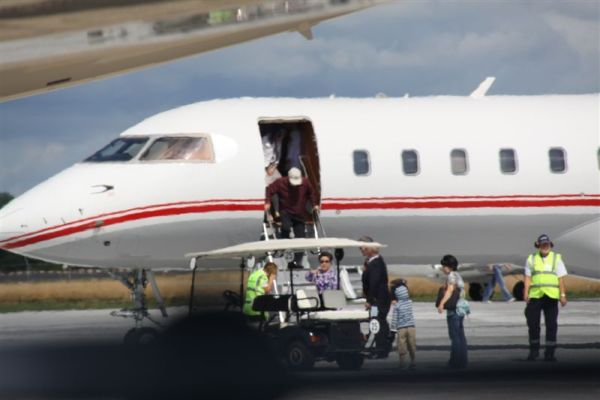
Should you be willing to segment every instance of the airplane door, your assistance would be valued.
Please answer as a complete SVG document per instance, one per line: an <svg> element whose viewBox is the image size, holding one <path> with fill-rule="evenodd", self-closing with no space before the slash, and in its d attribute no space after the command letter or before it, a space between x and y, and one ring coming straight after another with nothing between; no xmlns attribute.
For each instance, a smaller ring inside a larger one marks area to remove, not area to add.
<svg viewBox="0 0 600 400"><path fill-rule="evenodd" d="M321 187L319 154L315 132L311 121L306 118L287 118L274 117L270 118L260 118L259 127L265 158L265 170L270 166L276 165L277 172L282 176L286 176L289 169L293 167L298 167L308 179L317 194L318 203L321 204Z"/></svg>

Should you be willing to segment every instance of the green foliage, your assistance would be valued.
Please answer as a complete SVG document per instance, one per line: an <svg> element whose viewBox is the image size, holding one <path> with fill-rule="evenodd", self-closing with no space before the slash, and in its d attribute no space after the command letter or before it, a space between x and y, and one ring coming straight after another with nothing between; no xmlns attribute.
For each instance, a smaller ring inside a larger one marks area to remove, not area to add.
<svg viewBox="0 0 600 400"><path fill-rule="evenodd" d="M7 273L17 271L23 271L28 269L32 271L39 271L62 270L62 265L54 264L39 260L28 258L26 259L24 256L8 252L0 249L0 273Z"/></svg>
<svg viewBox="0 0 600 400"><path fill-rule="evenodd" d="M131 302L125 302L117 300L100 299L96 300L64 301L50 299L43 301L32 301L4 302L0 303L0 313L28 311L68 310L106 309L119 309L126 308L131 306ZM170 299L165 299L165 305L168 307L174 307L185 306L189 304L189 299L181 297L177 297ZM147 306L150 309L159 308L153 299L149 299Z"/></svg>
<svg viewBox="0 0 600 400"><path fill-rule="evenodd" d="M6 192L0 192L0 208L1 208L6 204L11 201L14 197L10 193Z"/></svg>

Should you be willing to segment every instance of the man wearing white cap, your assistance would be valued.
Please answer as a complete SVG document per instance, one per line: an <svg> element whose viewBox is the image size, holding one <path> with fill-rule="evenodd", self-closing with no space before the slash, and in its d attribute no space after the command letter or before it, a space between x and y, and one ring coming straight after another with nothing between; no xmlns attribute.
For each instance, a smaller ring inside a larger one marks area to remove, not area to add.
<svg viewBox="0 0 600 400"><path fill-rule="evenodd" d="M307 178L302 177L302 173L299 169L294 167L288 171L288 176L280 178L268 186L266 191L265 210L268 212L271 207L271 200L274 195L277 195L279 200L279 209L275 214L279 213L282 224L282 238L290 238L291 231L293 228L295 238L301 238L305 237L305 223L308 216L307 209L307 202L311 204L314 211L318 212L319 208L315 192ZM296 263L299 263L302 257L302 253L297 253L295 259Z"/></svg>

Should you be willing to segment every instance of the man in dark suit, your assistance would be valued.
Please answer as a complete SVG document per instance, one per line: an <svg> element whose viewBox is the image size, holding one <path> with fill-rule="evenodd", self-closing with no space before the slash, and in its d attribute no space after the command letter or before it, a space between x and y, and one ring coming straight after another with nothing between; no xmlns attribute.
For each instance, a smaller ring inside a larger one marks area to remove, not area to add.
<svg viewBox="0 0 600 400"><path fill-rule="evenodd" d="M366 306L369 310L373 307L377 307L378 312L377 319L380 325L380 329L375 338L376 342L377 355L378 359L387 356L389 349L389 343L388 339L389 333L389 328L386 317L390 309L391 298L388 286L388 274L385 262L380 254L378 248L365 246L360 249L365 259L365 269L363 272L363 292L367 300ZM362 236L359 241L371 243L373 239L367 236Z"/></svg>

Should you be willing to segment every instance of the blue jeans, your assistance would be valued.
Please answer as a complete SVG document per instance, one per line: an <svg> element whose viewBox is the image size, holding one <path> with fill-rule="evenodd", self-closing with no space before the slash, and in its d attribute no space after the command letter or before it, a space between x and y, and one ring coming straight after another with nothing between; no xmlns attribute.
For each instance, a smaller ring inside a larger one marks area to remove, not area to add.
<svg viewBox="0 0 600 400"><path fill-rule="evenodd" d="M463 323L464 317L459 316L453 312L447 316L448 331L451 342L451 352L450 359L448 363L449 367L461 368L465 368L468 362L467 351L467 341L465 336Z"/></svg>
<svg viewBox="0 0 600 400"><path fill-rule="evenodd" d="M493 265L493 274L491 279L486 288L481 301L488 301L490 298L494 290L496 283L500 286L505 301L511 300L512 296L505 284L502 274L501 267L497 265Z"/></svg>

